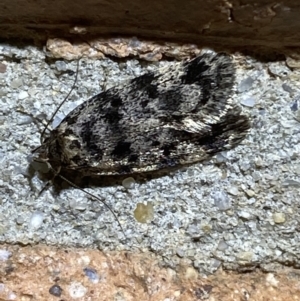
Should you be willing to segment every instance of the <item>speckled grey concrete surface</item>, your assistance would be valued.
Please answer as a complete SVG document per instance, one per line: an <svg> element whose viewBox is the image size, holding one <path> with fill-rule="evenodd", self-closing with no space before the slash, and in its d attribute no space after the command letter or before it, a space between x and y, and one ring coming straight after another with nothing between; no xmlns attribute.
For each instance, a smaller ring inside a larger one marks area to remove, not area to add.
<svg viewBox="0 0 300 301"><path fill-rule="evenodd" d="M234 98L243 105L244 110L252 119L252 129L245 141L234 150L219 154L209 161L171 172L164 176L144 182L136 182L129 190L121 185L93 188L87 190L103 198L114 210L126 234L126 241L113 215L103 205L76 189L70 188L62 190L58 195L51 187L38 197L39 192L46 183L35 175L31 181L27 158L33 148L39 145L41 126L37 125L30 116L24 115L20 111L26 112L42 120L47 120L73 84L74 74L64 71L75 70L77 63L46 59L45 51L32 47L19 48L8 45L0 45L0 123L1 131L0 152L1 176L0 242L30 244L41 242L56 245L97 247L104 250L151 250L162 257L166 265L175 266L182 258L203 272L212 272L221 266L235 269L259 266L270 271L278 263L299 266L300 242L299 226L300 214L299 198L300 176L299 152L300 148L300 116L297 103L300 83L300 72L288 68L284 62L262 63L236 54L237 74L237 87ZM149 68L157 68L161 63L144 66L134 59L119 63L109 60L98 61L81 59L77 87L54 121L56 125L62 117L81 102L127 78L137 76ZM133 215L136 204L151 201L154 209L154 218L152 222L144 224L137 222Z"/></svg>

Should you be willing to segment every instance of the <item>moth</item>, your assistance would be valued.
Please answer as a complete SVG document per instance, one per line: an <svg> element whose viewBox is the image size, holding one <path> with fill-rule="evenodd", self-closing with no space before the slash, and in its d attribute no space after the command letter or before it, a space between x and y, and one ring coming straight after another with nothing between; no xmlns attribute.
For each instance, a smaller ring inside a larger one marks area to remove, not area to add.
<svg viewBox="0 0 300 301"><path fill-rule="evenodd" d="M241 113L241 109L231 98L235 77L235 68L230 56L224 53L216 54L208 53L182 63L176 63L170 67L153 72L149 72L121 85L109 89L87 100L70 112L42 143L35 153L36 160L47 163L55 175L63 171L78 171L86 175L121 175L153 171L198 162L218 152L233 148L244 139L250 127L249 118Z"/></svg>
<svg viewBox="0 0 300 301"><path fill-rule="evenodd" d="M35 151L34 160L46 164L48 170L57 176L66 172L79 172L85 176L122 175L149 172L199 162L218 152L231 149L240 143L245 137L250 127L249 118L241 112L240 106L233 102L231 97L235 80L235 69L231 56L224 53L206 53L188 61L176 63L169 67L146 73L125 83L107 90L87 100L70 112L42 143Z"/></svg>

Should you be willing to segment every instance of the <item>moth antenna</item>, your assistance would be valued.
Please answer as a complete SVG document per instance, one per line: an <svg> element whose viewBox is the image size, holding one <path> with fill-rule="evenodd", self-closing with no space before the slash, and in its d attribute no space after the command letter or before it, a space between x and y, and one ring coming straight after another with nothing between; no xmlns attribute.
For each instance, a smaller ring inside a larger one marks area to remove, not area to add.
<svg viewBox="0 0 300 301"><path fill-rule="evenodd" d="M74 82L70 90L66 96L60 104L56 109L49 120L46 124L46 125L43 130L40 137L40 142L42 145L43 139L43 137L45 133L48 128L50 123L52 122L54 117L62 106L66 101L74 89L78 78L79 64L80 58L77 62L77 68L75 77Z"/></svg>
<svg viewBox="0 0 300 301"><path fill-rule="evenodd" d="M47 190L50 186L50 182L49 180L40 191L38 194L38 197L40 197L43 192Z"/></svg>
<svg viewBox="0 0 300 301"><path fill-rule="evenodd" d="M111 213L112 213L116 220L123 233L124 237L126 238L125 232L124 231L115 213L112 209L111 207L98 197L81 188L63 176L58 174L57 176L64 180L65 181L73 187L82 191L90 196L95 199L99 201L106 206Z"/></svg>

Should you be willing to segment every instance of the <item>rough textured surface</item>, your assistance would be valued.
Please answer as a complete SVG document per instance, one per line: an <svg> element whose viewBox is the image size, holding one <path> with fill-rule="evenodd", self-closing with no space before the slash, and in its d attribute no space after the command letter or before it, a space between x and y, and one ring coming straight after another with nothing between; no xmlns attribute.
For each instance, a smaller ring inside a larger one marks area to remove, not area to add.
<svg viewBox="0 0 300 301"><path fill-rule="evenodd" d="M121 300L125 301L134 300L143 300L156 301L169 300L176 301L217 300L232 301L249 300L264 301L299 300L300 291L299 282L300 272L289 268L281 270L277 274L256 272L242 274L228 273L221 271L209 276L199 275L197 271L183 262L176 270L161 267L159 261L153 254L145 253L108 253L104 254L96 250L90 250L58 249L44 246L24 247L0 246L0 300L54 300Z"/></svg>
<svg viewBox="0 0 300 301"><path fill-rule="evenodd" d="M26 159L32 149L40 144L39 140L41 124L34 124L34 119L20 112L24 111L42 120L48 119L71 87L75 75L68 70L76 70L76 62L68 62L46 58L45 53L35 47L19 48L1 44L0 50L2 62L0 77L1 85L1 115L0 122L1 130L0 153L1 187L0 242L28 244L43 243L55 245L96 247L103 250L122 250L135 251L150 250L160 256L162 264L174 268L183 260L203 273L211 273L222 267L244 271L254 270L257 266L267 271L274 271L280 264L299 267L299 199L300 173L299 152L300 148L299 115L299 70L287 67L284 61L265 63L258 62L252 58L235 55L234 60L237 66L237 85L234 99L243 104L245 112L252 117L252 129L244 143L233 150L219 154L210 161L195 165L155 178L126 181L108 185L103 179L98 179L97 187L88 190L104 199L117 214L126 235L125 239L114 218L99 202L94 201L82 192L71 188L55 191L50 188L39 197L38 193L45 184L27 169L28 163ZM78 84L74 92L53 123L57 125L60 118L89 97L126 79L139 75L146 69L153 69L173 62L161 62L157 64L141 64L135 60L116 62L109 60L95 61L84 58L80 63ZM139 203L149 204L155 210L150 223L138 223L134 218L134 211Z"/></svg>
<svg viewBox="0 0 300 301"><path fill-rule="evenodd" d="M20 0L2 0L0 8L0 37L9 37L29 39L35 38L44 40L49 37L73 37L80 36L84 39L88 39L93 36L114 35L136 35L152 39L165 39L182 40L203 45L220 45L247 49L247 45L269 47L287 50L299 46L300 18L299 20L300 6L299 1L291 0L279 1L265 0L261 1L251 0L244 1L200 0L196 1L188 0L184 2L176 0L150 1L141 5L139 0L116 1L110 0L97 0L77 1L63 0L54 2L49 0L34 1Z"/></svg>

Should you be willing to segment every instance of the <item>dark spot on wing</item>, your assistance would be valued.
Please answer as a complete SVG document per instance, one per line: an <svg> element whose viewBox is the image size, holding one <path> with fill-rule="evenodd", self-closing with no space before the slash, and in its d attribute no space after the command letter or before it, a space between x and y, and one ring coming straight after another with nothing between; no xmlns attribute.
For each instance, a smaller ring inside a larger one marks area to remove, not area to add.
<svg viewBox="0 0 300 301"><path fill-rule="evenodd" d="M203 137L198 139L198 143L207 153L212 154L223 150L226 149L227 139L228 141L228 134L225 132L229 129L226 129L226 124L222 123L220 123L211 126L211 134L208 136Z"/></svg>
<svg viewBox="0 0 300 301"><path fill-rule="evenodd" d="M144 108L148 105L149 101L149 99L145 99L141 101L140 104L142 108Z"/></svg>
<svg viewBox="0 0 300 301"><path fill-rule="evenodd" d="M127 156L131 153L131 148L130 150L131 144L130 142L120 141L119 141L112 152L111 155L119 159L125 158Z"/></svg>
<svg viewBox="0 0 300 301"><path fill-rule="evenodd" d="M136 162L138 160L139 156L136 154L131 154L130 156L129 154L128 162Z"/></svg>
<svg viewBox="0 0 300 301"><path fill-rule="evenodd" d="M131 166L125 165L124 166L120 166L118 170L118 174L127 174L132 173L132 171L130 167Z"/></svg>
<svg viewBox="0 0 300 301"><path fill-rule="evenodd" d="M117 108L112 107L108 108L104 114L104 118L108 123L116 125L114 124L116 124L121 120L122 116L119 112L118 108Z"/></svg>
<svg viewBox="0 0 300 301"><path fill-rule="evenodd" d="M212 76L208 74L203 74L211 67L204 62L199 56L190 62L186 63L186 74L182 75L182 80L183 84L198 84L201 91L201 99L199 99L199 105L203 106L208 102L211 97L212 99L213 90L218 88L218 84L217 82L216 75ZM199 110L199 108L196 109Z"/></svg>
<svg viewBox="0 0 300 301"><path fill-rule="evenodd" d="M175 149L175 146L172 144L168 144L170 145L165 145L162 147L161 148L162 152L163 150L163 155L167 157L171 154L171 151Z"/></svg>
<svg viewBox="0 0 300 301"><path fill-rule="evenodd" d="M88 121L82 124L80 136L84 145L84 147L87 153L88 153L95 158L100 159L101 159L103 155L103 151L102 148L100 148L99 144L95 143L98 141L99 143L99 137L96 133L94 127L95 122L95 118L91 117L92 118Z"/></svg>
<svg viewBox="0 0 300 301"><path fill-rule="evenodd" d="M152 144L151 145L155 147L160 145L161 143L159 142L161 141L156 140L152 141Z"/></svg>
<svg viewBox="0 0 300 301"><path fill-rule="evenodd" d="M171 88L167 90L166 91L165 93L161 93L159 96L160 102L160 109L170 111L170 112L174 111L176 112L181 105L182 101L182 97L180 88L177 86L178 87Z"/></svg>
<svg viewBox="0 0 300 301"><path fill-rule="evenodd" d="M150 99L154 99L158 97L159 93L158 94L157 86L155 85L149 85L149 87L148 85L146 89L145 89L147 94Z"/></svg>
<svg viewBox="0 0 300 301"><path fill-rule="evenodd" d="M220 54L215 56L207 62L200 56L185 64L185 69L186 73L182 75L181 79L183 84L198 84L201 91L201 99L199 99L199 105L201 106L206 104L210 99L214 101L224 102L224 100L219 99L222 94L227 98L226 91L230 92L232 88L234 80L234 66L230 57L224 54ZM215 96L219 90L218 97ZM210 70L207 72L205 71Z"/></svg>
<svg viewBox="0 0 300 301"><path fill-rule="evenodd" d="M156 76L155 77L154 73L148 72L150 73L147 73L135 78L131 81L133 85L136 85L136 88L141 89L142 89L146 86L151 85L154 80L155 80Z"/></svg>
<svg viewBox="0 0 300 301"><path fill-rule="evenodd" d="M148 97L153 99L158 97L159 94L157 89L157 85L155 84L156 78L155 74L154 74L150 72L136 78L131 81L133 85L134 85L136 90L145 91L145 92Z"/></svg>
<svg viewBox="0 0 300 301"><path fill-rule="evenodd" d="M198 57L191 61L186 63L185 66L186 73L182 75L182 83L190 85L188 84L198 83L202 85L204 78L203 73L209 69L210 67L205 63L201 57ZM211 80L210 76L207 80Z"/></svg>
<svg viewBox="0 0 300 301"><path fill-rule="evenodd" d="M119 96L115 95L112 96L111 105L113 107L118 107L122 105L122 100Z"/></svg>

